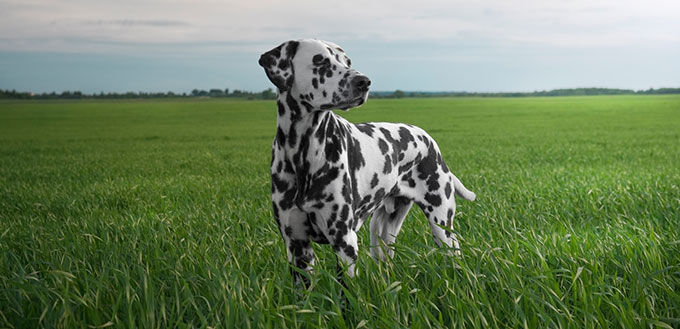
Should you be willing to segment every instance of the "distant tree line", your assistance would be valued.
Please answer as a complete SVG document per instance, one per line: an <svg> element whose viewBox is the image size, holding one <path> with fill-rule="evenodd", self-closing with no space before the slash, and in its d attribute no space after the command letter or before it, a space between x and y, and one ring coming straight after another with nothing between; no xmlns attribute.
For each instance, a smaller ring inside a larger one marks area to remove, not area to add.
<svg viewBox="0 0 680 329"><path fill-rule="evenodd" d="M160 92L133 92L117 93L115 92L86 94L79 91L64 91L60 93L53 92L36 94L31 92L19 92L15 90L0 90L0 99L121 99L176 98L233 98L258 100L267 99L275 99L277 94L270 88L260 92L253 92L240 90L236 89L232 91L228 89L215 89L205 90L193 89L190 93Z"/></svg>
<svg viewBox="0 0 680 329"><path fill-rule="evenodd" d="M562 96L579 96L602 95L633 95L656 94L680 94L680 88L662 88L656 89L652 88L645 90L616 89L606 88L573 88L571 89L558 89L546 91L520 92L429 92L407 91L397 90L393 92L371 92L370 96L374 98L387 98L424 97L539 97Z"/></svg>
<svg viewBox="0 0 680 329"><path fill-rule="evenodd" d="M272 88L259 92L244 91L236 89L232 91L228 89L217 89L203 90L195 89L188 93L160 92L136 92L114 93L116 92L86 94L79 91L69 91L34 94L30 92L19 92L15 90L0 90L0 99L121 99L176 98L232 98L256 100L264 100L275 99L277 94ZM680 94L680 88L665 88L641 90L598 88L575 88L571 89L558 89L546 91L522 92L432 92L404 91L400 90L384 92L379 91L370 93L370 98L394 98L417 97L534 97L567 96L612 95L676 94Z"/></svg>

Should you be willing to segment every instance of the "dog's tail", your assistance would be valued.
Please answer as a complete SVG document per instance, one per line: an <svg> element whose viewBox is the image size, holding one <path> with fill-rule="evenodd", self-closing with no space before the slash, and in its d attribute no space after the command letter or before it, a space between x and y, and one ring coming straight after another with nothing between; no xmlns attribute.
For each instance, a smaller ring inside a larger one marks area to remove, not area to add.
<svg viewBox="0 0 680 329"><path fill-rule="evenodd" d="M475 193L467 189L458 178L454 175L451 176L453 176L454 188L455 193L459 196L466 200L470 201L474 201L476 197Z"/></svg>

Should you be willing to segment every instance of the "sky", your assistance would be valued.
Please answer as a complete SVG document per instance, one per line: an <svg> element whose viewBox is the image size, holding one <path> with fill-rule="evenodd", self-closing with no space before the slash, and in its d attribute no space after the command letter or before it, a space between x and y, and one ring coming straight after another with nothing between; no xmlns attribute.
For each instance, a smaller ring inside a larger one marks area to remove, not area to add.
<svg viewBox="0 0 680 329"><path fill-rule="evenodd" d="M346 50L355 68L371 78L373 90L448 91L475 91L482 92L546 90L559 88L600 87L635 89L680 87L680 0L657 0L483 1L319 1L115 0L0 0L0 89L39 92L78 90L88 93L137 91L156 92L163 91L188 92L194 89L224 88L257 91L273 87L257 63L259 55L287 40L314 38L335 42Z"/></svg>

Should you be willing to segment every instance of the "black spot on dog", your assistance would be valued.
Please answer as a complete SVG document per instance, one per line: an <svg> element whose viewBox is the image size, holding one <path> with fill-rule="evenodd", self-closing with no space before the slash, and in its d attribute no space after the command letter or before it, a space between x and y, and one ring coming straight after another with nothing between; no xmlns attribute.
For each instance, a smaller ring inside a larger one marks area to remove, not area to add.
<svg viewBox="0 0 680 329"><path fill-rule="evenodd" d="M447 199L449 199L451 195L452 191L450 182L447 182L445 186L445 194Z"/></svg>
<svg viewBox="0 0 680 329"><path fill-rule="evenodd" d="M374 173L373 177L370 183L370 186L372 189L376 187L379 181L378 178L378 174L376 173Z"/></svg>
<svg viewBox="0 0 680 329"><path fill-rule="evenodd" d="M373 136L374 127L373 125L364 123L365 124L357 124L356 127L363 133L371 137Z"/></svg>
<svg viewBox="0 0 680 329"><path fill-rule="evenodd" d="M301 103L305 108L308 111L306 112L310 112L312 111L314 107L310 103L306 101L302 101Z"/></svg>
<svg viewBox="0 0 680 329"><path fill-rule="evenodd" d="M356 254L354 248L351 246L348 245L344 247L344 253L349 257L353 259L356 259Z"/></svg>
<svg viewBox="0 0 680 329"><path fill-rule="evenodd" d="M325 142L326 134L326 129L317 129L314 135L317 140L317 141L319 144L323 144ZM328 118L329 117L326 117L322 120L326 123L321 125L321 126L325 126L327 124ZM315 116L314 121L318 121L318 116Z"/></svg>
<svg viewBox="0 0 680 329"><path fill-rule="evenodd" d="M290 120L294 122L299 120L301 117L302 113L298 103L293 96L289 93L287 97L286 98L286 104L290 110L291 112Z"/></svg>
<svg viewBox="0 0 680 329"><path fill-rule="evenodd" d="M341 147L339 141L335 138L331 138L331 141L326 143L324 150L326 155L326 159L331 162L335 162L339 161L341 152Z"/></svg>
<svg viewBox="0 0 680 329"><path fill-rule="evenodd" d="M439 175L435 173L434 173L430 175L427 181L428 189L430 191L435 191L439 189L440 185L437 179Z"/></svg>
<svg viewBox="0 0 680 329"><path fill-rule="evenodd" d="M286 70L289 66L290 65L290 61L286 60L280 60L277 67L282 70Z"/></svg>
<svg viewBox="0 0 680 329"><path fill-rule="evenodd" d="M425 200L432 206L437 207L441 205L441 198L439 195L430 193L426 193L425 196Z"/></svg>
<svg viewBox="0 0 680 329"><path fill-rule="evenodd" d="M398 174L401 175L406 172L411 170L413 166L414 162L415 161L410 161L406 163L405 163L398 168Z"/></svg>
<svg viewBox="0 0 680 329"><path fill-rule="evenodd" d="M280 127L277 128L277 132L276 139L278 144L283 146L284 145L286 144L286 138L284 133Z"/></svg>
<svg viewBox="0 0 680 329"><path fill-rule="evenodd" d="M384 155L385 154L388 152L388 146L386 142L382 139L380 138L378 141L378 145L382 154Z"/></svg>
<svg viewBox="0 0 680 329"><path fill-rule="evenodd" d="M297 141L297 130L292 127L291 128L288 134L288 142L290 147L294 147Z"/></svg>
<svg viewBox="0 0 680 329"><path fill-rule="evenodd" d="M436 152L431 145L428 149L428 155L424 158L420 162L417 167L419 173L418 178L422 180L426 180L427 185L429 191L434 191L439 189L440 185L438 182L439 175L436 170L438 165L437 160Z"/></svg>
<svg viewBox="0 0 680 329"><path fill-rule="evenodd" d="M356 204L360 199L359 193L357 187L357 176L356 172L366 165L366 163L361 151L361 146L359 142L355 138L348 134L345 139L347 143L346 154L347 152L347 160L349 172L349 177L352 188L351 189L351 193L353 209L356 209Z"/></svg>
<svg viewBox="0 0 680 329"><path fill-rule="evenodd" d="M411 186L411 188L415 187L415 181L412 177L412 172L410 171L408 172L406 172L401 178L402 181L404 181L408 182L410 188Z"/></svg>
<svg viewBox="0 0 680 329"><path fill-rule="evenodd" d="M348 161L350 172L354 172L358 170L366 164L363 156L361 152L361 145L355 138L351 137L348 140L349 145L347 150L348 156Z"/></svg>
<svg viewBox="0 0 680 329"><path fill-rule="evenodd" d="M351 203L352 201L352 193L350 190L350 181L348 175L343 176L343 183L341 193L345 202L347 203Z"/></svg>
<svg viewBox="0 0 680 329"><path fill-rule="evenodd" d="M374 196L374 200L377 201L381 201L385 198L386 194L386 193L384 189L385 188L381 188L377 190Z"/></svg>
<svg viewBox="0 0 680 329"><path fill-rule="evenodd" d="M283 198L279 202L279 206L282 210L286 210L291 209L293 205L295 200L295 196L296 192L295 189L288 189L284 194Z"/></svg>
<svg viewBox="0 0 680 329"><path fill-rule="evenodd" d="M317 138L319 143L323 145L327 160L333 162L339 161L341 153L343 149L339 134L337 132L338 130L337 121L333 115L327 115L318 125L323 128L317 130L315 135Z"/></svg>
<svg viewBox="0 0 680 329"><path fill-rule="evenodd" d="M408 141L413 140L413 136L407 130L407 129L402 127L399 131L400 136L398 140L392 137L392 136L388 129L382 128L380 130L384 135L386 142L392 145L392 161L395 166L399 160L399 156L402 152L408 148ZM404 133L402 129L406 131ZM379 148L380 146L380 140L379 142Z"/></svg>
<svg viewBox="0 0 680 329"><path fill-rule="evenodd" d="M294 168L292 164L289 160L285 159L284 162L284 172L287 173L291 174L295 174Z"/></svg>
<svg viewBox="0 0 680 329"><path fill-rule="evenodd" d="M448 173L449 171L449 170L443 159L441 154L439 152L437 155L437 161L439 165L444 173Z"/></svg>
<svg viewBox="0 0 680 329"><path fill-rule="evenodd" d="M381 128L379 129L387 141L391 143L394 143L395 141L392 137L390 131L384 128Z"/></svg>
<svg viewBox="0 0 680 329"><path fill-rule="evenodd" d="M346 204L344 204L342 209L340 213L340 221L337 222L336 225L340 223L343 225L347 220L349 216L349 206Z"/></svg>
<svg viewBox="0 0 680 329"><path fill-rule="evenodd" d="M399 132L400 139L399 142L399 149L402 150L406 150L408 147L408 143L411 142L415 141L414 137L408 129L404 127L400 127Z"/></svg>
<svg viewBox="0 0 680 329"><path fill-rule="evenodd" d="M312 200L320 200L324 199L323 190L334 180L339 176L339 171L337 167L331 167L321 172L317 172L311 180L309 189L305 191L307 195L307 199Z"/></svg>
<svg viewBox="0 0 680 329"><path fill-rule="evenodd" d="M370 195L366 195L361 201L359 204L359 207L362 207L369 203L371 201L371 197Z"/></svg>
<svg viewBox="0 0 680 329"><path fill-rule="evenodd" d="M392 165L391 158L389 155L385 155L385 161L383 170L383 174L388 174L390 173L392 169Z"/></svg>
<svg viewBox="0 0 680 329"><path fill-rule="evenodd" d="M299 44L299 42L297 41L289 41L286 47L286 53L288 58L291 59L294 57L297 51Z"/></svg>
<svg viewBox="0 0 680 329"><path fill-rule="evenodd" d="M279 116L283 116L285 113L285 108L282 102L278 101L277 100L277 104L278 112Z"/></svg>
<svg viewBox="0 0 680 329"><path fill-rule="evenodd" d="M272 176L271 174L272 183L272 187L274 187L277 191L282 192L284 192L288 190L288 183L280 179L278 175L277 174L273 174Z"/></svg>
<svg viewBox="0 0 680 329"><path fill-rule="evenodd" d="M268 67L272 66L276 64L276 60L281 57L281 52L283 44L267 52L261 56L259 60L259 64L264 67Z"/></svg>

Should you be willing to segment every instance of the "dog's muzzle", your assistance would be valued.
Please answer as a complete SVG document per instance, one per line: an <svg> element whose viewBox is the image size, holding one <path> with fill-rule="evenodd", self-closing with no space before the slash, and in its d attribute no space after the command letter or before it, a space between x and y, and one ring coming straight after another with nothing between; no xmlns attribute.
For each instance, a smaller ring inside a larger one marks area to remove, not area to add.
<svg viewBox="0 0 680 329"><path fill-rule="evenodd" d="M321 105L321 109L338 109L345 110L362 105L366 101L371 83L370 79L366 76L361 74L357 74L349 80L349 84L347 89L344 94L349 97L338 103Z"/></svg>
<svg viewBox="0 0 680 329"><path fill-rule="evenodd" d="M352 94L353 95L352 100L348 102L351 107L359 106L363 104L366 100L371 83L370 79L366 76L361 74L352 78L350 82ZM342 109L344 110L348 109L343 107Z"/></svg>
<svg viewBox="0 0 680 329"><path fill-rule="evenodd" d="M357 75L351 80L351 84L353 92L357 95L364 94L362 93L368 92L371 83L370 79L366 76L362 75Z"/></svg>

